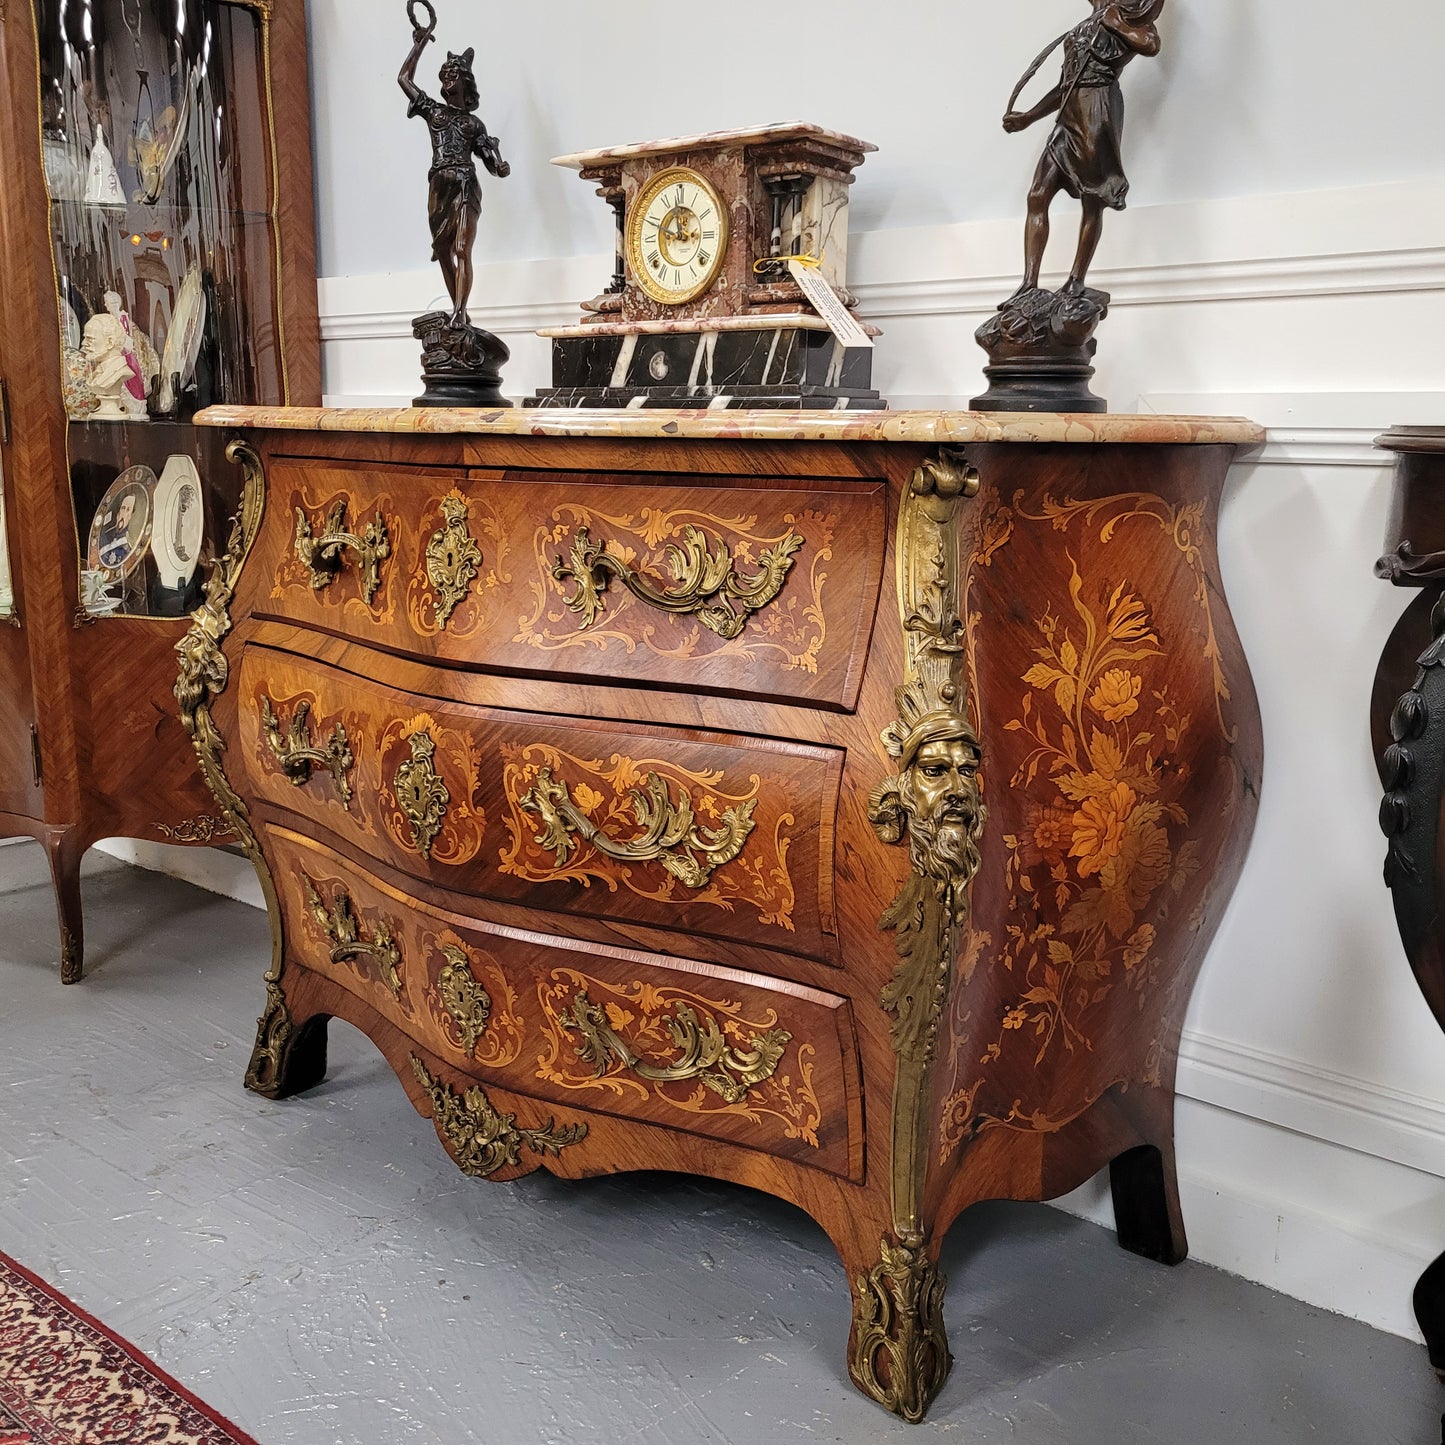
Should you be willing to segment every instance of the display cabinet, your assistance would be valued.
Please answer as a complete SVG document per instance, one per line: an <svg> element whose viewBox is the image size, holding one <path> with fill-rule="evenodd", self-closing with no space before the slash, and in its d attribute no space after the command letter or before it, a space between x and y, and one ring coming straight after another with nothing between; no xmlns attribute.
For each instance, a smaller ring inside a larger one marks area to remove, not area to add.
<svg viewBox="0 0 1445 1445"><path fill-rule="evenodd" d="M77 870L85 850L105 836L206 844L229 836L201 781L171 693L175 649L238 503L242 478L213 433L191 424L203 405L320 401L305 19L302 0L25 0L0 9L0 55L8 101L0 120L0 220L8 269L0 286L0 453L4 474L0 505L0 652L0 836L36 836L48 849L59 903L62 979L81 977L84 946Z"/></svg>

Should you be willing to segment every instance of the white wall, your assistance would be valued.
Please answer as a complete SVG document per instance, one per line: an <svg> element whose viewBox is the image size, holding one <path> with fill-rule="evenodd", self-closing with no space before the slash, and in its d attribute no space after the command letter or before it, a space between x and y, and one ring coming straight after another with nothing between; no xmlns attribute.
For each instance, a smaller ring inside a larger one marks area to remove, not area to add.
<svg viewBox="0 0 1445 1445"><path fill-rule="evenodd" d="M1179 1131L1186 1208L1195 1256L1406 1335L1413 1278L1445 1245L1445 1044L1410 979L1379 872L1383 856L1366 722L1370 686L1382 642L1408 599L1371 576L1383 538L1390 472L1370 440L1391 422L1445 422L1445 168L1438 146L1437 58L1445 49L1445 9L1435 0L1403 0L1376 26L1343 0L1263 4L1256 0L1173 1L1165 15L1166 57L1131 68L1129 154L1135 206L1109 224L1097 278L1116 298L1101 335L1100 386L1116 408L1250 413L1271 427L1270 448L1236 470L1221 525L1222 568L1263 703L1268 761L1258 832L1240 888L1203 973L1185 1035ZM488 185L474 318L513 344L509 388L522 394L546 380L546 350L529 331L571 318L610 273L610 214L574 176L546 166L552 153L786 116L816 120L881 143L855 186L855 279L867 313L884 327L875 374L895 403L958 402L980 390L982 358L971 332L1017 281L1020 203L1043 133L1005 138L997 121L1013 79L1043 43L1084 9L1077 1L880 4L846 0L806 10L745 1L727 6L729 40L718 42L716 12L640 0L552 0L486 11L482 115L505 140L515 177ZM439 294L424 221L425 138L392 85L409 33L392 0L311 0L327 390L334 400L404 399L416 390L417 355L408 320ZM483 39L477 7L441 0L442 44L458 49ZM1098 1213L1097 1188L1069 1202Z"/></svg>

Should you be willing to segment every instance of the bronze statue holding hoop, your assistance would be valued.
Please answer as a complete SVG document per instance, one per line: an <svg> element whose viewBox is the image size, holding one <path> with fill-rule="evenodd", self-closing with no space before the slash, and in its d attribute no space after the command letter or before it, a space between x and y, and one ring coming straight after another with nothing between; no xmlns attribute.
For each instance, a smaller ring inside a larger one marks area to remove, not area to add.
<svg viewBox="0 0 1445 1445"><path fill-rule="evenodd" d="M1101 237L1105 209L1125 209L1129 186L1122 164L1123 96L1120 80L1123 69L1136 55L1157 56L1161 45L1157 22L1166 0L1091 0L1091 16L1046 47L1013 91L1002 126L1013 134L1049 116L1057 117L1030 187L1025 238L1025 273L1020 288L976 334L989 356L989 392L972 403L977 410L1105 411L1107 405L1089 390L1097 326L1107 313L1110 296L1085 284ZM1067 282L1055 293L1039 286L1050 229L1050 208L1061 190L1080 201L1083 213L1076 256ZM1065 56L1060 82L1034 106L1022 111L1015 109L1022 91L1061 45Z"/></svg>
<svg viewBox="0 0 1445 1445"><path fill-rule="evenodd" d="M410 103L408 116L424 118L431 136L433 156L429 176L429 220L433 243L433 258L440 263L452 305L451 312L432 312L416 319L413 332L423 343L424 395L415 401L418 406L510 406L500 391L502 367L509 358L508 348L496 337L471 325L467 308L474 277L472 257L482 197L474 158L480 158L490 173L502 179L511 173L509 164L501 158L500 145L475 113L481 101L473 70L474 49L448 55L440 70L441 101L428 96L414 80L423 51L434 38L438 19L430 0L408 0L407 14L413 29L413 46L397 78ZM425 25L417 19L418 5L427 13Z"/></svg>

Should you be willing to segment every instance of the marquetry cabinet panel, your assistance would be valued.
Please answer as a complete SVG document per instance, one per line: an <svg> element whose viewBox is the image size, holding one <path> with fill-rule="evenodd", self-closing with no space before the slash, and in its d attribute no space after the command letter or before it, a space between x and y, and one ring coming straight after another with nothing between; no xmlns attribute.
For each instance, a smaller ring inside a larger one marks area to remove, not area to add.
<svg viewBox="0 0 1445 1445"><path fill-rule="evenodd" d="M541 1166L567 1178L630 1169L690 1170L763 1188L808 1210L836 1242L854 1293L849 1369L858 1386L906 1419L920 1420L949 1371L937 1250L951 1222L979 1199L1050 1199L1110 1167L1121 1243L1162 1262L1185 1257L1172 1136L1175 1069L1188 996L1242 865L1257 805L1262 760L1258 708L1221 585L1214 544L1217 504L1235 450L1260 438L1248 423L1170 418L990 418L950 413L831 415L365 413L218 409L207 414L249 476L233 543L183 648L178 696L205 775L270 891L276 940L248 1084L271 1098L313 1087L325 1073L325 1021L340 1016L367 1032L464 1172L504 1180Z"/></svg>
<svg viewBox="0 0 1445 1445"><path fill-rule="evenodd" d="M675 729L644 729L601 720L542 722L533 715L442 703L261 647L245 652L239 682L241 755L253 793L275 807L295 811L357 852L444 887L553 912L616 918L702 936L722 936L822 959L835 956L832 851L843 751ZM694 825L653 848L635 842L680 815L694 818Z"/></svg>
<svg viewBox="0 0 1445 1445"><path fill-rule="evenodd" d="M409 1036L429 1057L503 1087L565 1107L599 1109L707 1136L854 1178L861 1171L862 1131L858 1060L848 1000L816 990L684 959L662 957L544 935L518 936L470 915L475 905L464 897L444 898L445 908L424 904L298 834L267 825L268 844L283 868L278 877L282 908L301 924L294 940L298 955Z"/></svg>
<svg viewBox="0 0 1445 1445"><path fill-rule="evenodd" d="M302 404L320 399L305 0L20 0L1 6L0 225L5 241L0 313L0 837L35 837L47 847L59 905L61 979L77 982L84 966L79 866L88 847L107 836L196 845L236 839L199 775L174 699L175 654L212 562L223 553L244 478L216 432L194 425L194 412L214 402Z"/></svg>
<svg viewBox="0 0 1445 1445"><path fill-rule="evenodd" d="M462 666L559 676L606 676L619 681L750 695L841 709L855 703L867 635L876 608L886 532L883 481L845 487L829 477L650 477L645 500L628 477L496 468L455 471L350 466L283 459L273 469L274 504L295 518L295 532L268 528L253 565L272 582L256 613L363 640L373 645ZM720 591L708 585L719 574L729 579Z"/></svg>

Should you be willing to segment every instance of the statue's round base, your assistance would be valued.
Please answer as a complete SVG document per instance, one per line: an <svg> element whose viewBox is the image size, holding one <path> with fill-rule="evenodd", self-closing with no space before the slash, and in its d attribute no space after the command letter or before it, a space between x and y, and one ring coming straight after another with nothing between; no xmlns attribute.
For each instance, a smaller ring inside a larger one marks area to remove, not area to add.
<svg viewBox="0 0 1445 1445"><path fill-rule="evenodd" d="M502 368L510 358L509 347L493 334L469 325L455 326L447 312L433 312L415 319L413 333L423 344L423 394L412 402L417 407L507 408L513 405L502 393Z"/></svg>
<svg viewBox="0 0 1445 1445"><path fill-rule="evenodd" d="M1106 413L1107 402L1093 393L1089 384L1095 373L1092 361L1098 346L1093 333L1108 311L1109 294L1091 289L1054 292L1036 287L1021 291L1004 303L977 333L977 341L989 353L990 363L984 370L990 390L970 403L973 410L990 411Z"/></svg>

